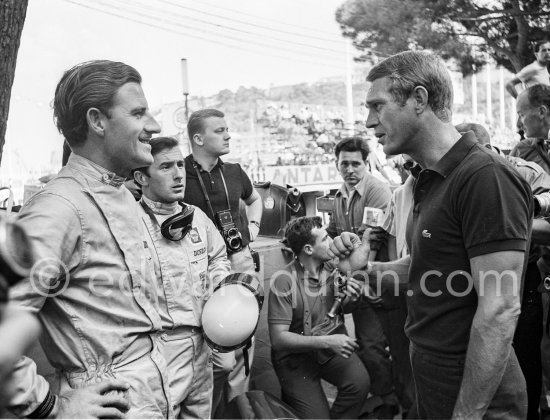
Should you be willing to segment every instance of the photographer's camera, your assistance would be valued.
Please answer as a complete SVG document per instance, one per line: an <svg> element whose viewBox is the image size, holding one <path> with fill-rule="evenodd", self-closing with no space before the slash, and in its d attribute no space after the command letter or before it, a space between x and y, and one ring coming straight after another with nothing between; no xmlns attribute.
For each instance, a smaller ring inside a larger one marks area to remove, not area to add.
<svg viewBox="0 0 550 420"><path fill-rule="evenodd" d="M233 221L232 216L230 210L224 210L216 213L216 221L221 234L226 244L228 254L240 251L243 247L242 242L242 236L238 229Z"/></svg>

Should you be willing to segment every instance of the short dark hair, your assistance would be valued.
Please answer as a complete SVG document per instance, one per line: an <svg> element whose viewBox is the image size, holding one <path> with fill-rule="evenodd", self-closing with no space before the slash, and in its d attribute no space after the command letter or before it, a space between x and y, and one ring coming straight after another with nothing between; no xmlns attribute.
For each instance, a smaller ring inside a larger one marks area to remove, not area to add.
<svg viewBox="0 0 550 420"><path fill-rule="evenodd" d="M541 47L545 44L550 43L550 40L540 40L542 41L538 41L534 44L533 49L535 53L538 53Z"/></svg>
<svg viewBox="0 0 550 420"><path fill-rule="evenodd" d="M490 135L486 128L482 125L477 123L470 123L466 122L462 123L456 125L455 127L460 133L464 133L470 131L472 131L476 137L479 143L483 145L491 144L491 140Z"/></svg>
<svg viewBox="0 0 550 420"><path fill-rule="evenodd" d="M306 244L313 245L315 240L312 234L313 228L322 228L322 219L318 216L304 216L289 221L286 225L284 231L285 240L287 245L294 253L297 258Z"/></svg>
<svg viewBox="0 0 550 420"><path fill-rule="evenodd" d="M151 155L154 157L159 153L165 150L170 150L174 148L179 146L178 140L172 137L157 137L150 140L149 144L151 145ZM132 176L137 171L139 171L148 175L149 176L148 167L142 167L132 170Z"/></svg>
<svg viewBox="0 0 550 420"><path fill-rule="evenodd" d="M203 125L203 121L208 118L214 117L221 118L225 117L224 113L216 109L210 108L206 108L193 112L189 118L187 126L189 140L193 145L192 140L194 135L198 133L202 133L204 128Z"/></svg>
<svg viewBox="0 0 550 420"><path fill-rule="evenodd" d="M64 73L56 88L53 104L54 120L59 131L71 146L81 144L86 140L88 131L87 113L90 108L96 108L110 118L110 110L113 104L113 99L120 87L130 82L141 84L142 80L141 76L136 69L124 63L105 60L95 60L78 64Z"/></svg>
<svg viewBox="0 0 550 420"><path fill-rule="evenodd" d="M530 104L533 107L537 107L543 105L547 107L550 112L550 86L541 84L537 84L529 87L525 90Z"/></svg>
<svg viewBox="0 0 550 420"><path fill-rule="evenodd" d="M359 137L348 137L343 139L336 145L335 150L335 155L337 160L338 160L340 152L345 151L350 152L354 152L358 151L362 153L361 154L363 161L367 161L366 160L370 151L370 149L367 143L363 138Z"/></svg>
<svg viewBox="0 0 550 420"><path fill-rule="evenodd" d="M386 58L371 69L368 74L367 81L371 82L381 78L388 77L391 82L390 92L395 100L403 106L417 86L423 86L428 93L428 104L436 116L444 122L451 122L453 98L453 91L451 77L442 60L435 54L417 51L405 51Z"/></svg>

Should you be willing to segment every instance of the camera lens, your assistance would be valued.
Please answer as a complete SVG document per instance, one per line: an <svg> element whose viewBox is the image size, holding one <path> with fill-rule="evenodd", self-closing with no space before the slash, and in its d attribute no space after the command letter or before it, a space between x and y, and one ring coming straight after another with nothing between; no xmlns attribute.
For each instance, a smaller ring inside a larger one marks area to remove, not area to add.
<svg viewBox="0 0 550 420"><path fill-rule="evenodd" d="M240 249L242 244L241 239L238 237L231 237L228 242L231 249L236 251Z"/></svg>
<svg viewBox="0 0 550 420"><path fill-rule="evenodd" d="M338 273L335 278L335 283L337 288L341 288L345 286L347 282L347 280L344 274L340 273Z"/></svg>

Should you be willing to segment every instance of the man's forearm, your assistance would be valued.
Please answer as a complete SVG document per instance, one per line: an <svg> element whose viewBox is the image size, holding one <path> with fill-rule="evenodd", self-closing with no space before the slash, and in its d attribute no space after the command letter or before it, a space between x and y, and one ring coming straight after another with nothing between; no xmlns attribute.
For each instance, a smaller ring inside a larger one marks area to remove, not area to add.
<svg viewBox="0 0 550 420"><path fill-rule="evenodd" d="M453 419L482 419L501 381L509 360L512 340L519 310L510 309L498 314L491 319L484 319L483 310L478 310L473 320L462 382L453 414Z"/></svg>
<svg viewBox="0 0 550 420"><path fill-rule="evenodd" d="M284 350L294 352L304 352L328 348L326 341L325 336L306 336L288 331L281 332L277 340L273 343L276 350Z"/></svg>
<svg viewBox="0 0 550 420"><path fill-rule="evenodd" d="M249 221L254 221L259 223L261 222L262 212L263 209L262 200L259 198L248 205L247 205L246 209L247 217Z"/></svg>
<svg viewBox="0 0 550 420"><path fill-rule="evenodd" d="M404 285L408 284L408 280L410 263L410 255L397 260L386 262L376 262L369 264L370 268L369 273L369 282L372 284L379 285L386 287L398 285Z"/></svg>
<svg viewBox="0 0 550 420"><path fill-rule="evenodd" d="M505 86L505 87L507 91L513 98L517 98L517 91L515 88L515 84L511 82L508 82Z"/></svg>

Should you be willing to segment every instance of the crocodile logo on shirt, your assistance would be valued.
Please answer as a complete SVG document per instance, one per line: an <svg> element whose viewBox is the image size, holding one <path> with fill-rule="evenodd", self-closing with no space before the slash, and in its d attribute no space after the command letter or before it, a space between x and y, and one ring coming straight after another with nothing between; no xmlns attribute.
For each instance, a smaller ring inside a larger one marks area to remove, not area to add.
<svg viewBox="0 0 550 420"><path fill-rule="evenodd" d="M422 236L426 238L431 238L431 233L426 229L422 231Z"/></svg>

